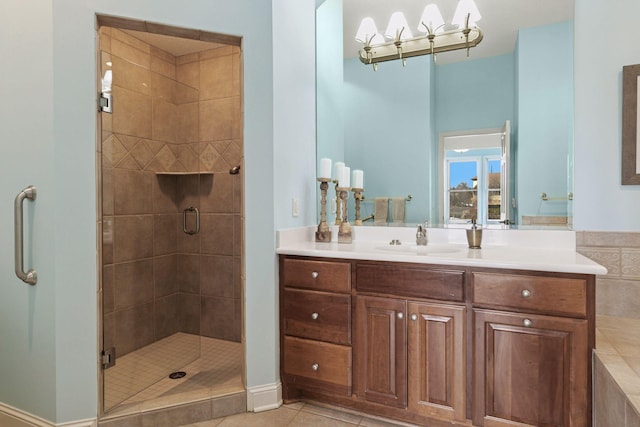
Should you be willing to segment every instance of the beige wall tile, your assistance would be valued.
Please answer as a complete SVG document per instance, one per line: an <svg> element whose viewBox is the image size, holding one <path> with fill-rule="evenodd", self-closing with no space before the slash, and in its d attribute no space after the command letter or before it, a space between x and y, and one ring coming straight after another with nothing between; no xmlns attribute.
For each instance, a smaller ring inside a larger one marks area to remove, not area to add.
<svg viewBox="0 0 640 427"><path fill-rule="evenodd" d="M177 278L180 292L195 294L200 294L200 254L178 254L177 265Z"/></svg>
<svg viewBox="0 0 640 427"><path fill-rule="evenodd" d="M154 295L156 299L177 293L179 289L177 279L177 254L172 254L170 255L154 257L153 264L153 268Z"/></svg>
<svg viewBox="0 0 640 427"><path fill-rule="evenodd" d="M159 99L153 99L152 139L162 141L173 143L177 143L177 110L175 104Z"/></svg>
<svg viewBox="0 0 640 427"><path fill-rule="evenodd" d="M638 424L633 424L636 422L637 418L640 413L640 395L634 395L628 396L627 407L627 427L640 427L640 423ZM628 423L631 422L631 424Z"/></svg>
<svg viewBox="0 0 640 427"><path fill-rule="evenodd" d="M182 164L186 171L195 172L199 172L199 160L198 155L193 152L191 148L188 144L178 145L178 152L177 157L179 162Z"/></svg>
<svg viewBox="0 0 640 427"><path fill-rule="evenodd" d="M107 265L103 266L102 273L102 286L103 290L102 295L102 309L105 314L113 312L115 308L114 291L114 265Z"/></svg>
<svg viewBox="0 0 640 427"><path fill-rule="evenodd" d="M176 66L176 79L178 82L196 89L199 89L200 75L200 66L199 62L191 62L182 64Z"/></svg>
<svg viewBox="0 0 640 427"><path fill-rule="evenodd" d="M154 227L153 252L154 256L172 254L176 253L177 247L178 213L170 213L168 214L153 215Z"/></svg>
<svg viewBox="0 0 640 427"><path fill-rule="evenodd" d="M222 255L233 255L233 215L217 214L201 214L201 235L208 237L202 240L202 245L201 249L203 254Z"/></svg>
<svg viewBox="0 0 640 427"><path fill-rule="evenodd" d="M122 143L118 135L111 134L103 141L102 148L102 168L108 168L112 167L116 165L127 155L128 151Z"/></svg>
<svg viewBox="0 0 640 427"><path fill-rule="evenodd" d="M200 102L199 121L200 141L228 140L233 139L234 131L234 118L236 103L234 98L227 98L215 100Z"/></svg>
<svg viewBox="0 0 640 427"><path fill-rule="evenodd" d="M577 246L589 246L612 247L617 247L640 248L640 233L634 232L617 232L583 231L579 231L576 236L577 240Z"/></svg>
<svg viewBox="0 0 640 427"><path fill-rule="evenodd" d="M189 103L194 103L199 101L199 90L189 86L182 83L176 82L176 92L175 103L179 105Z"/></svg>
<svg viewBox="0 0 640 427"><path fill-rule="evenodd" d="M238 214L236 214L232 216L234 217L233 224L233 254L237 256L242 256L243 238L242 216Z"/></svg>
<svg viewBox="0 0 640 427"><path fill-rule="evenodd" d="M202 255L200 266L200 290L202 295L231 298L234 298L233 277L233 265L232 258L228 256L214 256Z"/></svg>
<svg viewBox="0 0 640 427"><path fill-rule="evenodd" d="M177 139L179 143L199 142L199 104L195 101L194 103L182 104L177 106L177 111L178 115L177 119L178 125L178 135Z"/></svg>
<svg viewBox="0 0 640 427"><path fill-rule="evenodd" d="M147 146L144 141L145 140L140 139L134 148L130 152L131 157L134 159L141 169L145 169L154 157L153 153Z"/></svg>
<svg viewBox="0 0 640 427"><path fill-rule="evenodd" d="M111 27L111 32L112 38L117 40L146 53L151 53L151 48L149 44L121 30L116 28Z"/></svg>
<svg viewBox="0 0 640 427"><path fill-rule="evenodd" d="M155 72L172 79L175 80L176 76L176 68L175 63L170 62L165 60L164 59L154 55L151 55L151 71Z"/></svg>
<svg viewBox="0 0 640 427"><path fill-rule="evenodd" d="M152 135L151 121L152 117L152 110L151 97L122 88L114 85L113 90L114 115L113 116L113 132L150 139Z"/></svg>
<svg viewBox="0 0 640 427"><path fill-rule="evenodd" d="M243 292L242 294L243 289L242 272L242 264L240 256L233 256L233 274L234 298L238 299L242 298Z"/></svg>
<svg viewBox="0 0 640 427"><path fill-rule="evenodd" d="M152 212L151 193L152 186L150 182L155 178L153 174L149 172L137 171L132 171L121 169L114 169L113 174L114 196L115 200L114 205L114 210L117 215L132 214L143 214Z"/></svg>
<svg viewBox="0 0 640 427"><path fill-rule="evenodd" d="M114 217L103 217L102 224L102 259L103 265L112 264L114 260Z"/></svg>
<svg viewBox="0 0 640 427"><path fill-rule="evenodd" d="M132 262L118 263L114 265L114 291L115 309L120 310L144 304L153 301L154 297L153 276L153 261L150 259L146 259Z"/></svg>
<svg viewBox="0 0 640 427"><path fill-rule="evenodd" d="M105 52L111 52L111 41L112 39L110 34L107 35L106 33L101 33L100 36L100 49ZM105 28L107 27L103 27L101 28Z"/></svg>
<svg viewBox="0 0 640 427"><path fill-rule="evenodd" d="M109 216L114 215L114 193L112 169L111 168L103 167L101 171L102 172L101 181L101 189L102 211L102 215Z"/></svg>
<svg viewBox="0 0 640 427"><path fill-rule="evenodd" d="M173 80L163 75L159 74L155 72L151 72L151 81L152 95L154 99L162 99L168 102L175 103L177 89L175 80Z"/></svg>
<svg viewBox="0 0 640 427"><path fill-rule="evenodd" d="M115 165L116 170L117 169L124 169L136 171L140 171L142 169L138 163L138 162L134 160L133 156L131 154L127 154L122 160Z"/></svg>
<svg viewBox="0 0 640 427"><path fill-rule="evenodd" d="M153 302L128 309L115 312L115 342L117 354L122 356L134 350L149 344L154 341L154 329Z"/></svg>
<svg viewBox="0 0 640 427"><path fill-rule="evenodd" d="M229 165L238 165L242 163L243 155L243 151L242 142L236 139L232 141L232 142L224 152L222 156Z"/></svg>
<svg viewBox="0 0 640 427"><path fill-rule="evenodd" d="M178 304L179 296L174 294L169 296L155 299L155 338L156 340L164 338L180 331L181 321L180 323L179 302Z"/></svg>
<svg viewBox="0 0 640 427"><path fill-rule="evenodd" d="M243 191L242 168L239 174L233 176L233 213L242 213L242 208L244 200Z"/></svg>
<svg viewBox="0 0 640 427"><path fill-rule="evenodd" d="M166 51L155 46L151 45L150 47L150 51L151 55L155 56L175 66L176 58L170 53Z"/></svg>
<svg viewBox="0 0 640 427"><path fill-rule="evenodd" d="M153 217L149 215L144 216L116 216L114 223L114 260L116 263L147 258L153 256Z"/></svg>
<svg viewBox="0 0 640 427"><path fill-rule="evenodd" d="M622 356L607 354L598 354L597 356L611 377L620 389L623 394L634 395L640 395L640 381L638 377ZM619 352L621 348L625 351L625 347L617 345L621 342L615 340L611 340L613 345ZM637 346L634 353L629 352L630 355L637 356Z"/></svg>
<svg viewBox="0 0 640 427"><path fill-rule="evenodd" d="M152 212L157 214L162 213L176 213L177 211L176 201L177 195L177 179L175 176L167 175L156 175L151 179L152 183L152 202L153 208Z"/></svg>
<svg viewBox="0 0 640 427"><path fill-rule="evenodd" d="M201 335L213 338L232 340L234 336L234 299L213 297L201 297L201 323L200 325Z"/></svg>
<svg viewBox="0 0 640 427"><path fill-rule="evenodd" d="M235 92L237 88L234 86L233 67L233 57L230 55L213 58L201 62L200 69L200 100L207 100L225 98L240 94Z"/></svg>
<svg viewBox="0 0 640 427"><path fill-rule="evenodd" d="M220 153L214 148L213 144L203 143L201 146L201 150L199 156L199 167L200 171L214 171L214 167L216 163L220 157Z"/></svg>
<svg viewBox="0 0 640 427"><path fill-rule="evenodd" d="M639 414L630 402L627 401L625 407L625 414L626 416L625 427L640 427L640 416Z"/></svg>
<svg viewBox="0 0 640 427"><path fill-rule="evenodd" d="M200 60L202 61L213 58L230 55L234 53L234 46L222 46L216 48L200 52Z"/></svg>
<svg viewBox="0 0 640 427"><path fill-rule="evenodd" d="M606 276L597 279L596 290L596 312L600 315L616 316L632 318L640 318L640 310L637 309L640 307L640 282L631 280L611 279Z"/></svg>
<svg viewBox="0 0 640 427"><path fill-rule="evenodd" d="M219 173L212 176L212 185L209 190L206 186L202 186L201 197L201 211L204 213L233 213L233 178L234 176L227 173Z"/></svg>
<svg viewBox="0 0 640 427"><path fill-rule="evenodd" d="M636 249L621 248L621 277L625 278L636 279L640 279L640 250Z"/></svg>
<svg viewBox="0 0 640 427"><path fill-rule="evenodd" d="M151 73L148 69L127 61L117 56L113 56L113 84L126 89L140 93L145 95L149 95L151 91Z"/></svg>
<svg viewBox="0 0 640 427"><path fill-rule="evenodd" d="M577 251L583 255L602 265L608 269L608 276L619 276L621 270L620 266L621 260L621 251L617 248L607 248L585 247L578 247Z"/></svg>
<svg viewBox="0 0 640 427"><path fill-rule="evenodd" d="M118 57L129 62L150 70L151 58L150 54L114 38L112 38L111 45L111 53L114 58Z"/></svg>
<svg viewBox="0 0 640 427"><path fill-rule="evenodd" d="M198 52L194 52L196 53L193 53L176 57L176 65L180 65L188 63L197 62L199 62L200 58Z"/></svg>
<svg viewBox="0 0 640 427"><path fill-rule="evenodd" d="M187 333L200 334L200 327L201 317L200 313L201 307L200 296L196 295L181 293L180 296L180 311L181 331Z"/></svg>

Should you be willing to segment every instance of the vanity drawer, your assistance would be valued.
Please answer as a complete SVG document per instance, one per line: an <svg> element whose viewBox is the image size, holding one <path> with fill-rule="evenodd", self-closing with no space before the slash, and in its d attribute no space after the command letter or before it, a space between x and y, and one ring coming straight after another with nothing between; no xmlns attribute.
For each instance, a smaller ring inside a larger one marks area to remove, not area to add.
<svg viewBox="0 0 640 427"><path fill-rule="evenodd" d="M285 334L306 338L332 342L347 345L351 343L351 304L349 295L328 293L288 288L284 290L284 315Z"/></svg>
<svg viewBox="0 0 640 427"><path fill-rule="evenodd" d="M522 310L578 317L587 317L587 308L586 281L581 279L538 276L514 275L491 273L483 273L473 272L472 276L473 292L473 305L502 309L509 308Z"/></svg>
<svg viewBox="0 0 640 427"><path fill-rule="evenodd" d="M464 301L464 271L435 268L396 266L391 264L369 263L358 263L356 270L356 285L359 292L369 292L452 301Z"/></svg>
<svg viewBox="0 0 640 427"><path fill-rule="evenodd" d="M339 262L308 260L293 259L285 258L283 264L283 283L285 287L290 287L307 288L317 290L349 293L351 289L351 266L349 263Z"/></svg>
<svg viewBox="0 0 640 427"><path fill-rule="evenodd" d="M352 358L351 347L286 336L284 340L284 371L287 376L299 377L294 380L298 386L304 386L307 378L309 386L316 387L323 383L335 386L334 391L341 392L347 395L351 395L352 373Z"/></svg>

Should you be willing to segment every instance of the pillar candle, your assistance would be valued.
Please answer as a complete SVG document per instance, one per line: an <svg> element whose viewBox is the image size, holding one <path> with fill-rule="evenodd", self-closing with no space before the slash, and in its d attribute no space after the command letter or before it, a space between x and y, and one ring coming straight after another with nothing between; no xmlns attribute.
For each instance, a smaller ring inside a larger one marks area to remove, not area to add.
<svg viewBox="0 0 640 427"><path fill-rule="evenodd" d="M322 158L320 164L320 172L318 177L321 178L325 178L330 179L331 177L332 166L331 163L332 163L331 159L327 158Z"/></svg>
<svg viewBox="0 0 640 427"><path fill-rule="evenodd" d="M342 175L340 179L339 178L339 182L338 186L344 188L349 188L350 186L350 177L351 173L350 172L350 168L345 166L342 170Z"/></svg>
<svg viewBox="0 0 640 427"><path fill-rule="evenodd" d="M353 188L358 188L360 189L364 188L363 185L363 171L361 170L354 170L352 173L352 184Z"/></svg>
<svg viewBox="0 0 640 427"><path fill-rule="evenodd" d="M345 166L345 163L341 162L336 162L334 168L334 173L333 180L338 181L340 180L342 173L343 170Z"/></svg>

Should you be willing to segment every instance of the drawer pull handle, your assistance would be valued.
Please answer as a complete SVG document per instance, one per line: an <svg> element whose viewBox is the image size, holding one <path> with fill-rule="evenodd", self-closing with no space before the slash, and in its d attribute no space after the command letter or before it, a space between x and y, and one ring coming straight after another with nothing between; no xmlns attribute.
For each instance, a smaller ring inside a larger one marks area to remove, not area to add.
<svg viewBox="0 0 640 427"><path fill-rule="evenodd" d="M317 320L319 316L320 315L316 312L312 313L311 317L313 320Z"/></svg>
<svg viewBox="0 0 640 427"><path fill-rule="evenodd" d="M532 321L528 319L524 319L523 324L527 328L532 326Z"/></svg>
<svg viewBox="0 0 640 427"><path fill-rule="evenodd" d="M314 270L311 274L312 278L315 279L318 277L319 273L315 271Z"/></svg>
<svg viewBox="0 0 640 427"><path fill-rule="evenodd" d="M319 369L319 365L318 363L314 363L311 368L312 368L313 371L318 371Z"/></svg>
<svg viewBox="0 0 640 427"><path fill-rule="evenodd" d="M522 297L527 298L531 296L531 292L527 289L523 289L521 293Z"/></svg>
<svg viewBox="0 0 640 427"><path fill-rule="evenodd" d="M411 320L414 321L415 321L419 318L418 317L416 314L412 314L411 316Z"/></svg>
<svg viewBox="0 0 640 427"><path fill-rule="evenodd" d="M397 318L399 319L403 319L404 317L404 316L403 312L398 312L397 314Z"/></svg>

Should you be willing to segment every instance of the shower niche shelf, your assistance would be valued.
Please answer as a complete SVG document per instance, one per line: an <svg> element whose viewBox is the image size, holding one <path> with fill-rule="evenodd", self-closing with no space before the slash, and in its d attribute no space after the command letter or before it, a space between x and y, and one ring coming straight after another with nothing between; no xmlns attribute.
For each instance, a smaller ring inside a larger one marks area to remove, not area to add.
<svg viewBox="0 0 640 427"><path fill-rule="evenodd" d="M197 171L195 172L157 172L154 174L159 175L212 175L215 173L211 171Z"/></svg>

